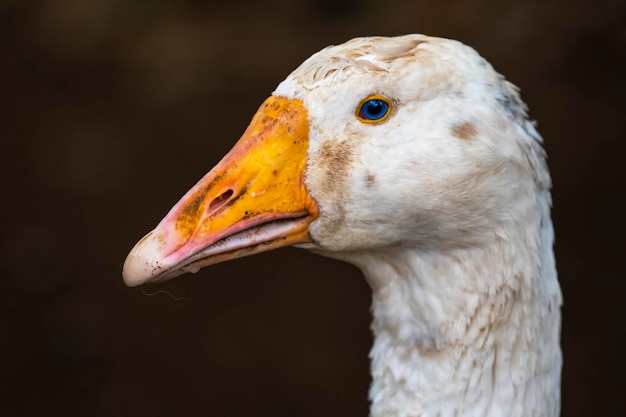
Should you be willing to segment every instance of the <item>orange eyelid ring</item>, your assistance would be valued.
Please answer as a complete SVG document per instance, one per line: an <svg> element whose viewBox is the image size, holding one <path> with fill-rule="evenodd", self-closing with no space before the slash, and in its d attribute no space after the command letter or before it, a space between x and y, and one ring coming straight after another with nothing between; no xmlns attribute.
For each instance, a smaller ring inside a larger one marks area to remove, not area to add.
<svg viewBox="0 0 626 417"><path fill-rule="evenodd" d="M380 123L387 119L391 113L393 105L392 100L384 96L378 95L370 95L361 101L357 107L355 114L358 120L363 123L370 124L375 124Z"/></svg>

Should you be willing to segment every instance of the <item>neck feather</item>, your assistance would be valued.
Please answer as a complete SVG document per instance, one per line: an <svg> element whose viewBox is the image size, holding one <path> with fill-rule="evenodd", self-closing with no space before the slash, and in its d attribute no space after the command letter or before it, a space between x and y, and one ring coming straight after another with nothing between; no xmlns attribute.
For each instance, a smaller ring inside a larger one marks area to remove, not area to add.
<svg viewBox="0 0 626 417"><path fill-rule="evenodd" d="M430 253L413 248L400 247L351 254L345 258L360 267L373 289L373 331L376 339L371 353L373 381L370 392L373 417L450 417L454 416L469 417L555 417L559 415L561 355L559 344L561 295L557 280L552 251L553 235L549 214L549 201L545 200L532 225L507 225L495 233L494 241L484 247Z"/></svg>

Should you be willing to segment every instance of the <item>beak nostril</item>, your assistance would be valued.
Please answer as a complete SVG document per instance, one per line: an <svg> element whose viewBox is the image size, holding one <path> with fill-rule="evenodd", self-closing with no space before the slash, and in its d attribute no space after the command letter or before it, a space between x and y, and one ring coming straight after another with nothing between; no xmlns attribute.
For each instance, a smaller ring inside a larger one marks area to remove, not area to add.
<svg viewBox="0 0 626 417"><path fill-rule="evenodd" d="M209 214L213 214L218 210L232 197L233 193L234 193L232 189L229 189L217 197L209 204L208 211Z"/></svg>

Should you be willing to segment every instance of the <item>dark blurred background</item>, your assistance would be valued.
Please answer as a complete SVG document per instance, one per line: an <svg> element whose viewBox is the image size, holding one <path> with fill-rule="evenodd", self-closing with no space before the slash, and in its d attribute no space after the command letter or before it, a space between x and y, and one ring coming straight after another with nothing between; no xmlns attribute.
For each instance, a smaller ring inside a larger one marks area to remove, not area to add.
<svg viewBox="0 0 626 417"><path fill-rule="evenodd" d="M264 1L136 0L1 0L0 5L0 166L3 186L0 219L0 417L52 415L75 416L367 416L370 291L358 271L351 266L290 248L215 266L159 286L130 289L122 285L120 264L137 240L154 227L181 195L220 159L241 134L258 106L290 71L319 48L361 35L395 35L416 32L455 38L475 47L501 72L520 87L546 141L554 183L554 213L558 267L565 298L563 330L563 416L626 416L626 314L624 164L626 84L626 4L625 0L530 1L268 0Z"/></svg>

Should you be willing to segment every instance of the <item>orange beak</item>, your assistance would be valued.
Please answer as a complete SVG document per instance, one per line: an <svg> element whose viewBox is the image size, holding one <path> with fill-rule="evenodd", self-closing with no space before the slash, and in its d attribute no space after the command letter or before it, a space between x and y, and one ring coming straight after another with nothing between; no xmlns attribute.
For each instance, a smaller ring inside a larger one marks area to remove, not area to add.
<svg viewBox="0 0 626 417"><path fill-rule="evenodd" d="M309 224L318 217L318 208L304 186L304 175L308 146L308 119L306 109L299 100L271 96L263 103L240 140L221 162L200 180L170 211L154 230L140 240L128 255L123 268L123 278L127 285L134 286L149 282L163 281L188 272L195 272L204 266L285 246L311 241L308 231Z"/></svg>

